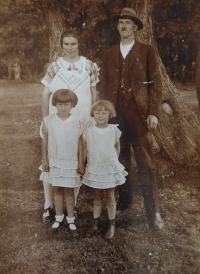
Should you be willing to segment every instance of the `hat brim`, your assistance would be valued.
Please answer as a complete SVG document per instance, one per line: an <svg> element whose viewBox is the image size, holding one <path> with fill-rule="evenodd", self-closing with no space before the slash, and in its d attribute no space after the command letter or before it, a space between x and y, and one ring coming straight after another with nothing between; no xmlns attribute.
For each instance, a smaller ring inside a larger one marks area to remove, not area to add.
<svg viewBox="0 0 200 274"><path fill-rule="evenodd" d="M111 16L111 20L116 21L118 21L120 19L129 19L133 21L138 27L138 30L141 30L143 28L143 24L141 20L136 17L129 15L114 14Z"/></svg>

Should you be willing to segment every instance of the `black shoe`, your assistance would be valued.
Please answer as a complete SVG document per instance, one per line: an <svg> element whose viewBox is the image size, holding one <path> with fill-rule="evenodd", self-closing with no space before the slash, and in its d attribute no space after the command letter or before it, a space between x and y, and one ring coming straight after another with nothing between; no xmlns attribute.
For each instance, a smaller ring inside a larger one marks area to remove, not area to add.
<svg viewBox="0 0 200 274"><path fill-rule="evenodd" d="M55 220L55 212L53 208L49 207L50 208L45 209L43 213L43 214L47 212L48 210L49 212L49 216L43 217L45 216L42 216L42 220L43 224L48 224L53 221Z"/></svg>
<svg viewBox="0 0 200 274"><path fill-rule="evenodd" d="M88 237L92 237L98 230L99 222L99 218L95 218L97 219L93 219L92 223L88 230L87 231L85 236Z"/></svg>
<svg viewBox="0 0 200 274"><path fill-rule="evenodd" d="M132 204L130 204L124 205L120 203L118 204L117 205L116 210L116 214L118 214L131 208Z"/></svg>
<svg viewBox="0 0 200 274"><path fill-rule="evenodd" d="M105 239L109 239L113 238L113 237L115 233L115 219L111 220L110 219L110 223L107 231L104 237Z"/></svg>
<svg viewBox="0 0 200 274"><path fill-rule="evenodd" d="M66 218L70 234L75 237L79 236L78 235L78 231L77 228L75 224L75 216L70 218L70 217L67 216Z"/></svg>

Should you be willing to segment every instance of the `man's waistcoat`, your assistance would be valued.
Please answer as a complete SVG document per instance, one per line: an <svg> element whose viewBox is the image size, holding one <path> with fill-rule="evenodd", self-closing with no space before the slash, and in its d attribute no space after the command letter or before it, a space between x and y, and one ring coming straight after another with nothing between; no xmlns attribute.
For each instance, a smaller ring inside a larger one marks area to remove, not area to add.
<svg viewBox="0 0 200 274"><path fill-rule="evenodd" d="M142 119L145 120L149 114L159 117L161 104L162 94L162 88L159 70L157 61L155 53L153 48L149 45L143 44L136 41L133 46L129 53L130 54L129 58L128 69L130 83L132 91L130 92L126 91L124 96L128 100L134 97L140 114ZM116 107L118 95L119 97L119 90L121 86L120 59L120 48L119 44L118 44L105 51L103 58L101 70L100 80L100 84L98 86L100 95L100 99L106 99L112 101Z"/></svg>
<svg viewBox="0 0 200 274"><path fill-rule="evenodd" d="M129 100L133 98L133 94L132 87L130 79L129 73L130 55L131 57L130 50L125 59L123 57L120 51L119 56L119 61L120 79L120 84L119 86L117 99L119 104L120 100L124 97L127 100Z"/></svg>

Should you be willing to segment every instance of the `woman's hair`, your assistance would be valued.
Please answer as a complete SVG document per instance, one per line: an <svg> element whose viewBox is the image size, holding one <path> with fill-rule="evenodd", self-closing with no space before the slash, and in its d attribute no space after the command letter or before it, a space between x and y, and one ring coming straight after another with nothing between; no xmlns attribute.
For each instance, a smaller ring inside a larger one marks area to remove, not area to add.
<svg viewBox="0 0 200 274"><path fill-rule="evenodd" d="M72 37L77 39L78 40L78 44L79 44L79 40L80 36L78 32L74 29L68 29L70 30L65 30L67 31L63 32L60 38L60 44L63 49L63 39L66 37Z"/></svg>
<svg viewBox="0 0 200 274"><path fill-rule="evenodd" d="M75 93L70 90L66 89L61 89L57 90L53 95L52 100L52 105L55 106L56 106L56 103L66 103L71 102L72 106L75 107L77 105L78 99Z"/></svg>
<svg viewBox="0 0 200 274"><path fill-rule="evenodd" d="M94 111L99 111L104 110L109 111L109 118L115 117L116 116L116 112L113 105L110 101L106 100L100 100L98 101L94 104L93 105L90 112L90 116L93 117L94 117Z"/></svg>

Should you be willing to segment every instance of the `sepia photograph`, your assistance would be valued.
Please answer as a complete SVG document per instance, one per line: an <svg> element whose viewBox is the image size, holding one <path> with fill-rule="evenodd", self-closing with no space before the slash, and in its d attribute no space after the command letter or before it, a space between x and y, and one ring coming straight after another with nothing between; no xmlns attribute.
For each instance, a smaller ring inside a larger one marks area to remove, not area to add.
<svg viewBox="0 0 200 274"><path fill-rule="evenodd" d="M176 274L200 274L200 47L200 0L0 0L0 190L0 274L7 274Z"/></svg>

